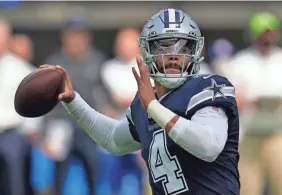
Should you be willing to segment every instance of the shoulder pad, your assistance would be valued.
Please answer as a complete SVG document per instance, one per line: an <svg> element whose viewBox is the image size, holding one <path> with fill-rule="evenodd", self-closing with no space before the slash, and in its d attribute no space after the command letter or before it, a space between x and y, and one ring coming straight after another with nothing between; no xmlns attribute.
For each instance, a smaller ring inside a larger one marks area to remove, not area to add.
<svg viewBox="0 0 282 195"><path fill-rule="evenodd" d="M193 94L190 100L187 108L186 113L195 107L202 105L206 106L219 105L219 106L223 105L227 102L234 104L235 102L235 89L233 85L229 82L227 78L217 75L205 75L201 76L200 81Z"/></svg>
<svg viewBox="0 0 282 195"><path fill-rule="evenodd" d="M130 121L130 123L131 121L133 125L134 123L132 117L131 111L131 107L128 107L126 111L126 116Z"/></svg>
<svg viewBox="0 0 282 195"><path fill-rule="evenodd" d="M133 124L134 124L132 116L132 114L131 110L134 105L139 104L140 104L140 98L138 94L138 92L137 92L130 106L127 108L126 112L126 116L132 123Z"/></svg>
<svg viewBox="0 0 282 195"><path fill-rule="evenodd" d="M140 98L138 92L137 92L131 104L131 107L134 103L135 104L140 101Z"/></svg>

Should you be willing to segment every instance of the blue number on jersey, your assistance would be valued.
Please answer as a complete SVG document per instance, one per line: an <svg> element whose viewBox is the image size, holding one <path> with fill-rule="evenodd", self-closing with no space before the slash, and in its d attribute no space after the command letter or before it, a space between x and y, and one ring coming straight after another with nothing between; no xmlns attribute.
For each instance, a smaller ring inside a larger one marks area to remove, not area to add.
<svg viewBox="0 0 282 195"><path fill-rule="evenodd" d="M222 194L226 195L231 194L239 194L240 185L238 169L237 169L239 157L238 150L239 128L239 120L234 88L230 82L225 78L217 75L208 75L191 79L186 82L179 88L169 93L160 100L160 103L182 117L190 119L196 111L207 106L216 106L224 109L228 117L228 139L223 150L214 162L205 162L192 155L173 142L163 129L160 128L156 122L148 117L146 112L143 108L137 95L130 108L130 112L127 114L130 124L130 131L135 140L142 144L142 156L145 161L150 172L150 181L152 189L154 195L175 195L179 194L184 195L195 195L210 194L208 195Z"/></svg>

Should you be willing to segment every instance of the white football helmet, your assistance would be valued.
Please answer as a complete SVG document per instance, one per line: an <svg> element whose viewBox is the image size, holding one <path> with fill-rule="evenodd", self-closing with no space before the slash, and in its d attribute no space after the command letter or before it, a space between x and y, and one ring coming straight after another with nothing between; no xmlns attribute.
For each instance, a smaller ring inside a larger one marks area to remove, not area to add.
<svg viewBox="0 0 282 195"><path fill-rule="evenodd" d="M188 15L182 11L177 9L165 9L152 16L146 23L141 33L139 40L139 46L140 46L144 63L148 66L151 78L165 87L171 89L177 88L184 83L187 79L198 75L200 68L200 63L204 58L200 56L204 45L204 39L201 35L200 29L194 20ZM186 58L190 58L187 68L185 69L184 63L180 74L168 74L165 72L164 56L183 56L183 64ZM156 62L156 57L161 57L163 62L163 69L164 71L160 72L157 67Z"/></svg>

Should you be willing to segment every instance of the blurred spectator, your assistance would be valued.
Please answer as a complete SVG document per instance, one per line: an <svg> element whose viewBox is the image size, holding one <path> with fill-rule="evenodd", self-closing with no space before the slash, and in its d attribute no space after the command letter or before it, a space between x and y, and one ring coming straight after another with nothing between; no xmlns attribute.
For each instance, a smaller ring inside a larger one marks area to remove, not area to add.
<svg viewBox="0 0 282 195"><path fill-rule="evenodd" d="M121 31L117 33L115 45L114 50L116 57L105 62L103 66L101 74L102 80L112 99L113 103L115 107L119 112L119 116L121 113L120 112L125 112L125 109L129 106L135 95L137 90L137 85L134 81L134 77L132 73L132 67L137 66L136 61L136 56L139 55L138 38L139 33L137 30L128 28Z"/></svg>
<svg viewBox="0 0 282 195"><path fill-rule="evenodd" d="M62 33L62 48L57 52L49 57L45 63L55 65L59 64L65 67L73 82L73 86L93 108L101 112L105 109L107 109L107 95L105 94L100 81L100 68L105 58L104 54L91 46L91 37L83 18L76 17L68 21ZM89 194L94 195L94 182L96 167L96 147L93 141L73 120L68 117L68 113L63 109L61 105L58 105L54 110L47 115L47 124L46 137L43 146L47 152L56 162L55 190L57 195L62 194L64 190L63 188L65 180L67 167L71 162L73 158L77 158L83 161L84 167L86 171L89 190Z"/></svg>
<svg viewBox="0 0 282 195"><path fill-rule="evenodd" d="M74 81L74 87L79 93L84 94L87 103L100 112L104 112L108 105L107 96L104 89L100 79L100 71L102 63L106 60L106 56L100 51L91 45L92 38L89 32L85 23L82 18L74 18L68 21L62 33L62 47L59 51L47 58L47 63L56 65L57 64L63 65L67 69L68 73ZM62 113L66 116L65 112ZM95 91L91 91L92 88Z"/></svg>
<svg viewBox="0 0 282 195"><path fill-rule="evenodd" d="M207 62L203 61L202 63L201 61L200 68L200 72L198 73L203 74L213 74L213 71L210 66Z"/></svg>
<svg viewBox="0 0 282 195"><path fill-rule="evenodd" d="M25 63L29 63L32 69L36 69L35 65L30 64L33 59L33 52L34 52L32 40L27 35L23 34L14 34L10 42L10 51L15 54L20 58L21 58L27 62ZM40 117L34 118L27 118L23 124L21 125L21 129L25 129L24 130L28 135L29 140L33 143L38 140L41 134L42 127L44 119L44 116Z"/></svg>
<svg viewBox="0 0 282 195"><path fill-rule="evenodd" d="M114 51L116 57L105 62L101 73L102 80L104 84L112 99L113 104L118 112L118 114L123 116L126 109L131 103L137 91L137 85L134 77L132 71L132 67L137 67L136 58L140 54L140 50L138 44L139 30L129 28L125 28L118 32L116 36L116 40L115 44ZM135 69L138 70L138 68Z"/></svg>
<svg viewBox="0 0 282 195"><path fill-rule="evenodd" d="M30 169L31 167L30 173L31 185L33 189L34 193L39 195L41 191L41 187L37 184L41 184L42 180L42 175L39 174L44 170L44 166L41 162L43 161L40 161L41 156L39 156L38 147L38 142L40 139L41 135L41 131L43 127L44 117L38 117L36 118L31 118L25 119L20 128L21 132L25 134L32 145L31 150L31 162ZM15 34L11 40L10 43L10 51L17 55L18 57L23 59L24 60L28 63L32 62L33 56L33 45L32 41L27 35L23 34ZM31 67L35 69L35 65ZM36 163L39 162L41 163Z"/></svg>
<svg viewBox="0 0 282 195"><path fill-rule="evenodd" d="M126 28L119 31L116 36L115 45L114 49L116 57L105 62L102 71L102 79L111 96L114 107L116 110L117 114L114 118L124 118L126 110L131 103L135 96L137 91L137 85L132 72L132 67L137 67L136 57L140 55L140 50L138 44L139 31L136 29L130 28ZM97 186L98 195L109 195L113 194L122 195L139 195L143 194L143 180L142 170L140 167L143 161L138 154L131 154L123 156L114 156L101 148L100 149L100 157L101 155L100 169ZM107 185L107 189L103 187Z"/></svg>
<svg viewBox="0 0 282 195"><path fill-rule="evenodd" d="M270 192L274 195L282 195L282 187L281 183L282 177L282 155L281 151L282 145L281 103L282 93L282 79L281 75L282 69L282 49L277 46L280 39L280 22L278 18L271 13L265 12L254 13L249 22L249 30L252 42L250 47L237 53L229 65L228 77L234 84L237 89L238 100L240 103L241 120L244 132L244 136L240 146L240 151L241 157L239 165L241 178L241 195L261 195L264 189L265 179L268 179L271 188Z"/></svg>
<svg viewBox="0 0 282 195"><path fill-rule="evenodd" d="M29 184L29 165L30 145L24 135L29 135L30 131L24 131L33 128L37 128L36 124L32 123L32 119L27 122L26 119L17 114L14 107L14 97L18 86L24 77L31 72L33 68L28 62L12 53L8 51L11 38L11 26L5 19L1 19L0 24L0 84L0 146L1 172L1 180L6 182L1 187L6 188L1 190L1 195L20 195L33 194Z"/></svg>
<svg viewBox="0 0 282 195"><path fill-rule="evenodd" d="M32 41L27 35L23 34L15 34L12 39L11 44L10 50L15 54L19 56L29 62L31 62L33 59L33 45Z"/></svg>
<svg viewBox="0 0 282 195"><path fill-rule="evenodd" d="M211 63L211 67L212 66L214 71L218 74L225 76L227 71L229 71L229 67L228 65L231 58L235 53L235 48L233 44L228 40L224 38L219 38L212 42L212 43L209 48L209 55Z"/></svg>
<svg viewBox="0 0 282 195"><path fill-rule="evenodd" d="M203 60L200 64L200 70L199 74L212 74L214 73L212 69L211 65L206 62L204 58L204 62ZM203 48L201 55L201 56L205 56L206 57L205 53L206 54L205 48Z"/></svg>

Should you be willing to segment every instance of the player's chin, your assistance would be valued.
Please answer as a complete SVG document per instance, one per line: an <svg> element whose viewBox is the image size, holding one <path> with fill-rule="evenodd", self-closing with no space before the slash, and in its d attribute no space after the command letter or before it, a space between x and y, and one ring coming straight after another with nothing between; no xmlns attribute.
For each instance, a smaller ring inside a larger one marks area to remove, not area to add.
<svg viewBox="0 0 282 195"><path fill-rule="evenodd" d="M173 68L169 68L165 69L166 74L181 74L181 70Z"/></svg>

